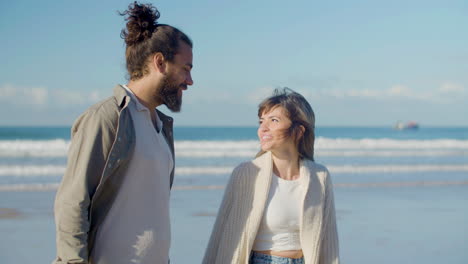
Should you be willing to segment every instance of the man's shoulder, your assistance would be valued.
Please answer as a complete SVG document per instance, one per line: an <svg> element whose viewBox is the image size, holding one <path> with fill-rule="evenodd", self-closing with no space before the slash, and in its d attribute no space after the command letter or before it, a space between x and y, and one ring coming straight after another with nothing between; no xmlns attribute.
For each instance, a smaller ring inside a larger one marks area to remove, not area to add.
<svg viewBox="0 0 468 264"><path fill-rule="evenodd" d="M88 108L86 112L90 112L90 113L102 115L108 114L109 110L112 113L118 112L120 108L116 98L115 96L109 96L109 97L98 102Z"/></svg>
<svg viewBox="0 0 468 264"><path fill-rule="evenodd" d="M74 125L75 128L85 123L102 123L100 122L114 123L118 118L120 108L114 95L107 98L89 107L75 120Z"/></svg>
<svg viewBox="0 0 468 264"><path fill-rule="evenodd" d="M126 98L131 99L127 97L127 93L124 88L120 85L116 85L114 88L113 95L110 96L94 104L89 107L83 112L81 116L91 115L102 118L115 118L118 114L122 107L125 102Z"/></svg>

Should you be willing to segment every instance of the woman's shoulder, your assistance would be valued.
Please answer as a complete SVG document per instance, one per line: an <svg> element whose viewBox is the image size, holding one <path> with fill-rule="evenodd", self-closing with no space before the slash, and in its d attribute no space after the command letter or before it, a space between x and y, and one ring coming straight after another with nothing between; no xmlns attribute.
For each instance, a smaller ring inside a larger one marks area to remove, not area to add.
<svg viewBox="0 0 468 264"><path fill-rule="evenodd" d="M327 167L324 165L311 160L305 160L305 162L306 166L310 169L312 169L316 171L328 171Z"/></svg>
<svg viewBox="0 0 468 264"><path fill-rule="evenodd" d="M253 161L244 161L237 165L233 170L233 176L235 175L239 176L243 175L248 174L256 167Z"/></svg>
<svg viewBox="0 0 468 264"><path fill-rule="evenodd" d="M234 168L234 172L241 173L246 173L251 174L253 170L254 171L258 171L260 167L261 168L265 167L265 165L271 163L271 157L269 153L265 153L251 160L242 162Z"/></svg>
<svg viewBox="0 0 468 264"><path fill-rule="evenodd" d="M261 171L268 170L268 158L261 156L249 161L242 162L234 168L231 177L231 181L232 181L238 184L252 183L258 176Z"/></svg>
<svg viewBox="0 0 468 264"><path fill-rule="evenodd" d="M306 160L305 159L304 164L312 175L317 175L320 179L325 180L328 178L329 178L329 172L327 167L326 166L311 160Z"/></svg>

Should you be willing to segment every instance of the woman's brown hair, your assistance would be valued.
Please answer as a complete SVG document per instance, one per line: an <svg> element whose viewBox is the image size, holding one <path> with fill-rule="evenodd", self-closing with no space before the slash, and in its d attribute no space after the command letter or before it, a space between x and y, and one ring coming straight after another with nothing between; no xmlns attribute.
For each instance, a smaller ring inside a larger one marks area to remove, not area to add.
<svg viewBox="0 0 468 264"><path fill-rule="evenodd" d="M259 104L258 115L259 119L264 113L267 113L277 107L282 107L292 123L287 132L287 136L292 137L295 141L301 159L306 158L304 159L314 160L315 123L315 115L310 105L302 95L288 88L284 88L282 89L275 89L273 95L265 99ZM260 151L257 155L257 157L263 154L266 151ZM303 132L301 126L304 128Z"/></svg>

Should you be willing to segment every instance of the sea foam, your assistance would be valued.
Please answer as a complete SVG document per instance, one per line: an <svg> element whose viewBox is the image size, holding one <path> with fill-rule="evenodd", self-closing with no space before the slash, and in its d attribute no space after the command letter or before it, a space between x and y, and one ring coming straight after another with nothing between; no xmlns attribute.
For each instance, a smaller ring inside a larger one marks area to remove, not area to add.
<svg viewBox="0 0 468 264"><path fill-rule="evenodd" d="M318 137L315 143L316 154L324 156L335 156L339 157L344 156L468 156L468 140L441 139L427 140L407 140L385 139L350 139L342 138L335 139ZM234 157L251 158L255 156L259 149L259 145L258 141L250 140L244 141L175 141L176 156L185 158ZM66 140L57 139L55 140L0 140L0 157L13 157L17 158L28 157L66 157L70 142Z"/></svg>
<svg viewBox="0 0 468 264"><path fill-rule="evenodd" d="M443 164L431 165L425 164L417 165L400 165L384 164L382 165L355 165L327 166L330 172L335 174L348 173L395 173L418 172L428 172L445 171L449 172L460 171L468 171L468 164ZM54 177L63 175L65 171L65 166L54 166L48 165L40 166L36 165L32 166L28 165L21 166L17 165L12 166L8 165L0 165L0 176L31 177L36 177L40 176L45 177ZM175 174L178 175L221 175L230 174L234 167L230 166L182 166L180 167L176 167Z"/></svg>

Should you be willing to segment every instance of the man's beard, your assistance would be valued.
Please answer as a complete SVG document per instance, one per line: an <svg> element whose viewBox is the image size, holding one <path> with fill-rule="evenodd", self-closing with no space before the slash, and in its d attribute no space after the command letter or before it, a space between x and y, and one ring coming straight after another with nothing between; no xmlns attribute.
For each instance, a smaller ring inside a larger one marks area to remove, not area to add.
<svg viewBox="0 0 468 264"><path fill-rule="evenodd" d="M159 95L163 102L167 107L167 108L173 112L179 112L181 109L182 101L182 97L179 97L178 94L179 90L183 88L183 85L175 83L175 82L171 80L171 75L167 75L163 80L163 85L159 93Z"/></svg>

